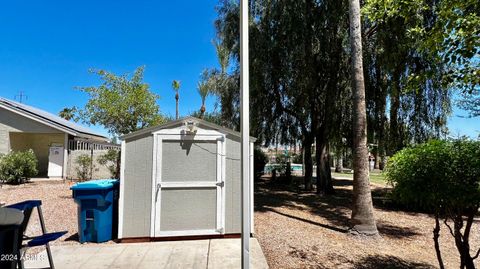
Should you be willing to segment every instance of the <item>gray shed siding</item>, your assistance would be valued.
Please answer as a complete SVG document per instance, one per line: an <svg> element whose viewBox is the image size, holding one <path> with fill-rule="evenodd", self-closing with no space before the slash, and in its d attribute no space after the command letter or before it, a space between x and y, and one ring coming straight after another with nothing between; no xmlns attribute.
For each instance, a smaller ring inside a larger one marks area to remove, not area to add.
<svg viewBox="0 0 480 269"><path fill-rule="evenodd" d="M152 177L153 134L146 136L126 139L125 152L124 204L122 238L137 237L150 237ZM163 231L174 229L185 229L192 230L210 228L215 222L215 214L198 216L194 213L204 211L194 209L201 205L208 205L213 206L216 198L213 191L205 188L206 193L200 194L201 190L194 194L184 190L179 192L174 189L163 189L162 194L161 210L164 217L172 215L172 219L163 218L159 221ZM225 194L225 234L241 233L241 202L240 157L240 138L229 134L226 140ZM167 147L162 149L163 153L171 152L168 158L162 158L162 161L184 151L180 150L174 154L170 151L179 144L167 142ZM202 167L205 160L196 159L188 163L188 167ZM185 219L185 223L177 223L171 220ZM186 170L186 165L174 169L180 169ZM164 199L170 201L165 204ZM209 129L204 126L200 127L204 129ZM194 227L190 224L199 224ZM216 152L216 148L210 149ZM178 215L185 214L185 216Z"/></svg>
<svg viewBox="0 0 480 269"><path fill-rule="evenodd" d="M125 149L124 186L124 206L123 221L123 228L122 232L124 238L133 237L144 237L150 235L152 178L153 150L153 136L149 135L141 138L137 138L131 141L126 141Z"/></svg>
<svg viewBox="0 0 480 269"><path fill-rule="evenodd" d="M192 143L181 143L178 141L167 141L162 142L162 156L167 156L162 159L162 182L212 181L216 181L216 170L210 167L216 167L217 159L217 141L196 141Z"/></svg>
<svg viewBox="0 0 480 269"><path fill-rule="evenodd" d="M160 227L161 231L190 230L199 230L216 229L216 190L215 188L201 188L187 189L183 188L181 189L166 189L162 190L161 199L161 206Z"/></svg>
<svg viewBox="0 0 480 269"><path fill-rule="evenodd" d="M240 141L234 137L230 136L227 136L226 153L226 176L225 192L226 196L225 207L226 207L225 214L225 233L241 233L241 169Z"/></svg>

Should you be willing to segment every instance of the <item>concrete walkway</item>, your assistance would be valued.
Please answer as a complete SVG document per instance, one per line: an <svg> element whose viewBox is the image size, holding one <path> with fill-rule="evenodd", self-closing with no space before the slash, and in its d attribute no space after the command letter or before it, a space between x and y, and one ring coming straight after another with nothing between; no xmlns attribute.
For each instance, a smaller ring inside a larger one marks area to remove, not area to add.
<svg viewBox="0 0 480 269"><path fill-rule="evenodd" d="M165 268L240 268L240 239L214 239L210 240L179 241L120 244L105 244L69 245L51 246L55 267L59 269L70 269L123 268L127 269L142 268L150 268L154 269ZM255 238L252 238L250 244L251 262L251 268L257 268L259 269L268 268L265 258L258 242ZM31 259L25 261L25 268L48 268L48 261L45 250Z"/></svg>

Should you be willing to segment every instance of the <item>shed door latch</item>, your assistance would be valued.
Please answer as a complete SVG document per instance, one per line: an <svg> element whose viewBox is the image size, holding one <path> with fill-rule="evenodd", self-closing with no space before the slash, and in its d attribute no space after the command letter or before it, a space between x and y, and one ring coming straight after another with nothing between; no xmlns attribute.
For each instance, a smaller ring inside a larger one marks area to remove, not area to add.
<svg viewBox="0 0 480 269"><path fill-rule="evenodd" d="M225 183L226 182L222 181L215 184L217 185L215 186L224 187Z"/></svg>

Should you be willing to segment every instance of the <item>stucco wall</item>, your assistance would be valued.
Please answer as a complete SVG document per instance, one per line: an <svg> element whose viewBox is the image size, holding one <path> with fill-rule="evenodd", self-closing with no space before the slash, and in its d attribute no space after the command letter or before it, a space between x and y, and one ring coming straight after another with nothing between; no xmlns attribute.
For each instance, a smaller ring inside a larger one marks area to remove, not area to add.
<svg viewBox="0 0 480 269"><path fill-rule="evenodd" d="M112 177L111 173L106 165L102 165L98 163L98 158L108 152L108 150L93 150L93 160L92 179L107 179ZM67 178L78 179L77 170L79 166L76 160L79 156L84 155L92 156L92 152L89 150L70 150L69 152L67 166Z"/></svg>
<svg viewBox="0 0 480 269"><path fill-rule="evenodd" d="M38 160L38 168L39 172L38 176L46 176L48 171L49 148L52 144L59 145L64 145L65 134L59 133L21 133L13 132L9 134L10 147L12 151L22 151L26 150L31 149L33 150Z"/></svg>
<svg viewBox="0 0 480 269"><path fill-rule="evenodd" d="M17 132L40 133L59 133L58 130L45 125L38 122L19 115L0 107L0 153L8 153L10 146L10 139L9 132ZM61 142L63 145L63 140Z"/></svg>

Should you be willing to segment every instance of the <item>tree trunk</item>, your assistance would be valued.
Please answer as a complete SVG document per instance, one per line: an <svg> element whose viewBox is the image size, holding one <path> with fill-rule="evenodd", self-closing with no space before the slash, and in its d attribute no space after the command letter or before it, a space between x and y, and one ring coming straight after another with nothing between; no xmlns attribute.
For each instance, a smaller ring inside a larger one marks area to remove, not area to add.
<svg viewBox="0 0 480 269"><path fill-rule="evenodd" d="M433 231L433 235L434 243L436 254L440 269L444 269L445 268L441 254L439 239L440 233L440 226L439 217L437 213L435 216L435 227Z"/></svg>
<svg viewBox="0 0 480 269"><path fill-rule="evenodd" d="M339 146L337 146L335 157L336 157L335 170L335 172L339 173L343 172L343 155L342 148Z"/></svg>
<svg viewBox="0 0 480 269"><path fill-rule="evenodd" d="M305 153L303 143L302 146L300 147L302 147L300 151L301 151L302 157L302 175L304 178L305 174Z"/></svg>
<svg viewBox="0 0 480 269"><path fill-rule="evenodd" d="M289 161L287 161L286 166L286 171L285 173L286 181L288 184L292 184L291 166L291 162Z"/></svg>
<svg viewBox="0 0 480 269"><path fill-rule="evenodd" d="M176 102L176 119L179 119L179 96L178 91L175 96Z"/></svg>
<svg viewBox="0 0 480 269"><path fill-rule="evenodd" d="M457 215L454 219L454 233L455 243L461 259L460 264L460 268L475 269L474 258L470 255L469 234L470 236L471 227L473 223L474 217L478 210L478 207L473 208L469 208L471 209L467 210L467 217L466 224L462 235L463 221L463 215Z"/></svg>
<svg viewBox="0 0 480 269"><path fill-rule="evenodd" d="M378 145L378 169L383 170L385 166L385 140L383 134L383 130L381 134L379 134Z"/></svg>
<svg viewBox="0 0 480 269"><path fill-rule="evenodd" d="M354 139L353 144L354 148L353 165L354 172L353 185L353 203L351 219L351 231L353 234L374 235L378 235L378 232L374 216L372 199L369 181L369 171L366 127L366 114L365 91L363 72L362 49L362 44L360 18L360 5L359 0L349 0L350 14L350 39L352 55L353 91L354 96L353 101L354 112L353 123Z"/></svg>
<svg viewBox="0 0 480 269"><path fill-rule="evenodd" d="M304 174L305 190L310 192L313 188L312 183L313 169L312 152L311 147L312 149L313 140L311 135L310 134L305 136L303 144L304 153L305 175Z"/></svg>
<svg viewBox="0 0 480 269"><path fill-rule="evenodd" d="M401 149L401 139L399 129L400 128L399 124L399 120L398 113L400 106L399 79L399 75L396 75L397 71L394 71L392 85L392 90L390 96L390 114L389 137L389 143L390 141L389 154L391 156L396 152Z"/></svg>
<svg viewBox="0 0 480 269"><path fill-rule="evenodd" d="M200 110L200 117L199 115L200 119L203 119L205 111L206 111L205 105L203 103Z"/></svg>
<svg viewBox="0 0 480 269"><path fill-rule="evenodd" d="M376 115L376 132L378 136L377 139L377 149L376 164L379 166L374 168L384 170L385 150L385 122L387 121L386 116L386 103L387 93L385 80L385 76L383 76L378 63L376 65L376 76L379 86L376 97L375 113Z"/></svg>
<svg viewBox="0 0 480 269"><path fill-rule="evenodd" d="M329 153L327 141L325 139L322 135L323 132L319 131L321 132L317 132L316 139L316 145L315 143L316 151L316 160L317 166L316 170L317 180L317 194L321 194L325 195L332 194L334 191L332 181L330 165L329 158Z"/></svg>
<svg viewBox="0 0 480 269"><path fill-rule="evenodd" d="M118 151L116 160L115 175L115 179L120 179L121 163L121 151Z"/></svg>

